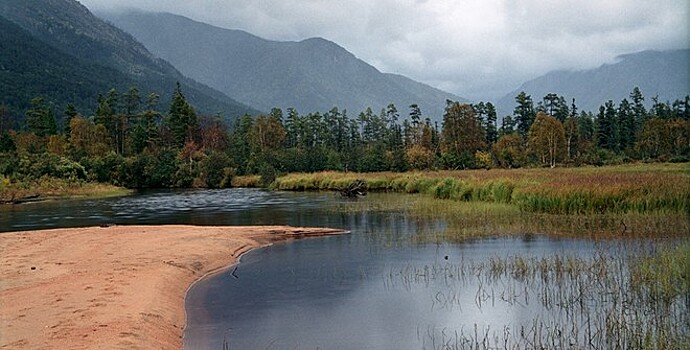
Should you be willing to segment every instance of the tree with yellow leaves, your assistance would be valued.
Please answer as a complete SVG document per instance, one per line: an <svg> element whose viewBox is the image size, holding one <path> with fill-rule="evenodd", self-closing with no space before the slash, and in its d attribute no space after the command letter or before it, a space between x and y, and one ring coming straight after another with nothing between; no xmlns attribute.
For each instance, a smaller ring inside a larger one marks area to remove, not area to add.
<svg viewBox="0 0 690 350"><path fill-rule="evenodd" d="M542 164L548 165L553 168L556 164L565 154L565 131L561 122L555 118L539 111L534 122L529 130L528 137L528 151L536 155Z"/></svg>

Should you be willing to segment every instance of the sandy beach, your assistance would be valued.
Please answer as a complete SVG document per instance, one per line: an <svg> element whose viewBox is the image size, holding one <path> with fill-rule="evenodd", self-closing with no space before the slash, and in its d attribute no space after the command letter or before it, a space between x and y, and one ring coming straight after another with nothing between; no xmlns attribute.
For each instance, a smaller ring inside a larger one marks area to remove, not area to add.
<svg viewBox="0 0 690 350"><path fill-rule="evenodd" d="M112 226L0 233L0 349L181 349L185 318L184 297L189 286L204 276L231 266L241 254L251 249L279 241L344 233L339 230L312 228L297 228L278 226L232 227L160 226Z"/></svg>

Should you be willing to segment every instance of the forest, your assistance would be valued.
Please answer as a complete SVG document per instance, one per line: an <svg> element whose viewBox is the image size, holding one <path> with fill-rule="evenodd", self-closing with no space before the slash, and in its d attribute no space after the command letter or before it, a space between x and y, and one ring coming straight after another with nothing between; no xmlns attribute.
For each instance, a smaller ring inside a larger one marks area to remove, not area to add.
<svg viewBox="0 0 690 350"><path fill-rule="evenodd" d="M400 111L393 103L375 113L371 108L352 115L336 107L327 112L300 113L294 109L273 109L268 114L235 118L228 126L220 115L198 115L177 83L167 111L160 111L159 96L153 93L143 96L135 86L124 92L112 89L98 96L95 114L84 116L70 103L59 113L41 96L33 98L29 109L25 111L23 127L15 128L9 107L0 105L0 189L18 184L34 184L46 179L61 179L71 182L100 182L128 188L219 188L232 186L234 177L241 175L259 175L263 186L269 184L280 174L329 170L359 172L477 169L621 164L634 161L685 162L690 161L690 96L666 103L651 97L651 108L645 108L645 98L639 88L634 88L628 97L617 103L610 100L594 112L578 110L576 103L556 94L548 94L539 100L521 91L515 98L515 110L499 122L495 106L489 101L469 105L447 100L441 125L413 104Z"/></svg>

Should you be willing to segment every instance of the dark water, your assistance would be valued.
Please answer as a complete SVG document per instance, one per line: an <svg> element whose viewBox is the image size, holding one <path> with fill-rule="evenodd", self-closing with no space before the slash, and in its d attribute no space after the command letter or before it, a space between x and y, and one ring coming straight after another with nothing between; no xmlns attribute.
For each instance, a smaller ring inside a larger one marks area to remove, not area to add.
<svg viewBox="0 0 690 350"><path fill-rule="evenodd" d="M0 205L0 232L49 228L72 227L107 224L174 224L219 225L281 224L300 225L307 223L318 223L327 227L333 219L315 214L335 203L333 194L271 192L251 189L233 189L231 190L180 190L143 192L131 196L90 200L49 201L16 205Z"/></svg>
<svg viewBox="0 0 690 350"><path fill-rule="evenodd" d="M330 193L291 193L235 189L229 190L158 191L118 198L37 203L0 207L0 231L107 224L162 224L241 225L279 224L341 228L352 231L347 235L312 239L276 245L245 254L237 268L198 282L189 291L186 304L188 319L184 340L186 349L412 349L466 348L484 338L492 338L491 344L530 337L523 332L551 330L564 319L551 305L538 302L540 284L529 286L506 279L487 280L475 265L495 258L508 256L545 257L556 255L590 257L599 252L616 249L585 240L559 240L533 236L485 239L459 244L420 244L410 237L443 229L443 222L413 220L398 212L353 212L338 210L344 200ZM387 194L368 196L365 201L385 200ZM586 339L577 334L575 340Z"/></svg>

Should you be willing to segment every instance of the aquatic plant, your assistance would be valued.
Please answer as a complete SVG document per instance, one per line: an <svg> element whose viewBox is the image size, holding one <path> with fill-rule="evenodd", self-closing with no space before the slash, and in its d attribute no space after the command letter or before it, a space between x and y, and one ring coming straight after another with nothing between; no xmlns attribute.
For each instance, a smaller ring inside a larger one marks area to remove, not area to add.
<svg viewBox="0 0 690 350"><path fill-rule="evenodd" d="M482 260L468 260L453 258L453 262L440 261L431 265L391 267L384 279L385 288L425 289L432 293L431 309L462 312L469 309L481 310L491 308L538 311L529 321L509 322L496 329L476 323L456 329L447 325L432 325L417 328L417 336L424 349L680 349L687 349L690 345L690 257L690 242L685 241L680 247L632 245L620 251L609 253L601 251L592 256L556 255L539 257L527 256L492 257ZM473 297L467 298L467 288L474 288Z"/></svg>

